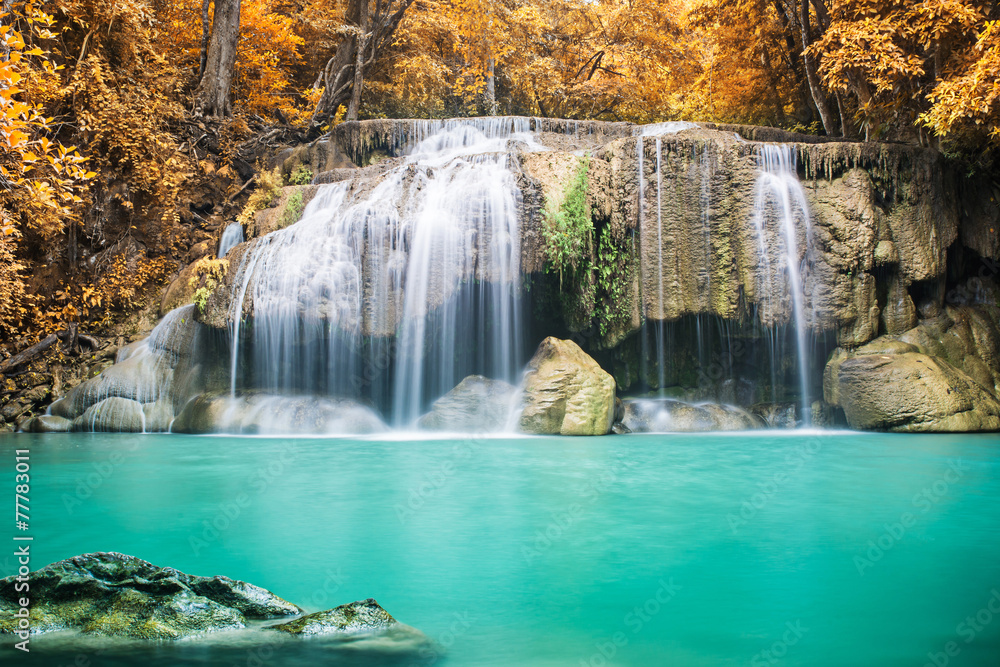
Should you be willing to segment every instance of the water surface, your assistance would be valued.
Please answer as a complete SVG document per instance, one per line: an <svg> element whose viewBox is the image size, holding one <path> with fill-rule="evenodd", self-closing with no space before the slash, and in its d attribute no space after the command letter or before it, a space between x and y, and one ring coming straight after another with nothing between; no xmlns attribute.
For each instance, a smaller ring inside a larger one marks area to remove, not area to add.
<svg viewBox="0 0 1000 667"><path fill-rule="evenodd" d="M589 438L447 439L295 439L94 434L0 436L5 493L13 494L13 447L31 449L33 567L89 551L119 551L198 575L225 575L259 584L311 611L373 596L398 619L424 630L448 651L441 664L469 666L824 665L999 665L1000 645L1000 609L1000 461L997 436L762 432L745 434L642 435ZM309 642L286 643L263 653L234 639L114 648L41 636L27 659L3 640L1 659L40 665L71 665L80 656L99 665L259 665L346 664L344 656ZM14 572L13 557L0 557L2 575Z"/></svg>

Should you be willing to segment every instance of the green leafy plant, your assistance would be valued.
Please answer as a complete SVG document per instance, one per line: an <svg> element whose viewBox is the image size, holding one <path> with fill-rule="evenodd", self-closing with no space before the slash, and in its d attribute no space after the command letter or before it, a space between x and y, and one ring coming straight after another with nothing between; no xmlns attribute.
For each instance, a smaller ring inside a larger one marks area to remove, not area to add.
<svg viewBox="0 0 1000 667"><path fill-rule="evenodd" d="M548 271L558 273L560 288L562 290L564 277L575 278L581 273L590 270L590 258L593 248L593 226L590 207L587 198L588 176L590 159L587 155L581 161L565 192L562 201L557 205L549 200L544 211L543 233Z"/></svg>
<svg viewBox="0 0 1000 667"><path fill-rule="evenodd" d="M195 271L189 282L189 286L199 285L193 295L192 300L199 312L204 313L207 301L218 285L224 278L228 270L228 261L224 259L214 259L210 257L205 257L196 262Z"/></svg>
<svg viewBox="0 0 1000 667"><path fill-rule="evenodd" d="M313 171L305 165L300 164L288 177L288 185L311 185L314 175Z"/></svg>
<svg viewBox="0 0 1000 667"><path fill-rule="evenodd" d="M295 190L289 197L284 211L282 215L282 226L287 227L297 222L301 217L304 210L303 196L301 190Z"/></svg>
<svg viewBox="0 0 1000 667"><path fill-rule="evenodd" d="M609 333L627 330L633 305L632 281L635 273L637 259L632 249L614 241L610 227L601 231L598 248L596 272L598 296L595 313L601 336L606 337Z"/></svg>

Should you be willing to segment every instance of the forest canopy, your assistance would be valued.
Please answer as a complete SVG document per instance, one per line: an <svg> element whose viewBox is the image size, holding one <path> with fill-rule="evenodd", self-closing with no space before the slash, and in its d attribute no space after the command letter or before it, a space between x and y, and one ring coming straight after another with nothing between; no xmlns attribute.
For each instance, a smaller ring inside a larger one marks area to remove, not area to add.
<svg viewBox="0 0 1000 667"><path fill-rule="evenodd" d="M988 168L1000 142L1000 9L997 2L966 0L248 0L50 0L7 0L0 15L0 128L0 342L31 329L37 336L77 321L98 326L114 313L136 308L144 292L175 271L193 240L189 224L209 213L182 201L184 190L218 167L237 169L240 146L262 128L280 126L310 138L346 118L520 115L644 122L681 119L772 125L798 131L864 140L909 141L961 156L976 168ZM229 165L205 165L205 137Z"/></svg>

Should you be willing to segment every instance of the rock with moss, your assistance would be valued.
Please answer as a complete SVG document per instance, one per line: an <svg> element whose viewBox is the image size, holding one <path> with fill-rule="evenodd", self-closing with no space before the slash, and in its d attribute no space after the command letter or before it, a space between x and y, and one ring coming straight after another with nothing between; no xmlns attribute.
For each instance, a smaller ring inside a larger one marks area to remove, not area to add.
<svg viewBox="0 0 1000 667"><path fill-rule="evenodd" d="M615 416L615 380L574 342L550 337L543 341L530 361L523 382L523 408L519 423L521 432L536 434L589 435L604 435L610 432Z"/></svg>
<svg viewBox="0 0 1000 667"><path fill-rule="evenodd" d="M514 386L501 380L493 380L477 374L465 378L453 389L433 403L430 411L418 420L417 425L422 429L444 431L479 432L494 432L502 430L507 424L512 410L512 404L516 391Z"/></svg>
<svg viewBox="0 0 1000 667"><path fill-rule="evenodd" d="M64 630L77 630L85 634L149 640L173 640L216 631L244 628L249 620L298 615L301 609L262 588L225 577L201 577L186 574L168 567L160 567L135 557L113 552L82 555L55 563L29 574L27 580L31 593L29 625L32 634ZM0 579L0 633L15 633L18 629L19 599L25 594L18 592L16 576Z"/></svg>
<svg viewBox="0 0 1000 667"><path fill-rule="evenodd" d="M382 633L400 623L373 599L368 599L342 605L330 610L313 613L291 621L270 627L270 629L301 636L332 635L353 635Z"/></svg>
<svg viewBox="0 0 1000 667"><path fill-rule="evenodd" d="M305 640L332 642L331 648L342 647L388 656L419 656L418 664L433 664L443 653L444 649L419 630L396 620L372 598L338 606L333 609L309 614L285 623L269 626L265 629L276 631Z"/></svg>

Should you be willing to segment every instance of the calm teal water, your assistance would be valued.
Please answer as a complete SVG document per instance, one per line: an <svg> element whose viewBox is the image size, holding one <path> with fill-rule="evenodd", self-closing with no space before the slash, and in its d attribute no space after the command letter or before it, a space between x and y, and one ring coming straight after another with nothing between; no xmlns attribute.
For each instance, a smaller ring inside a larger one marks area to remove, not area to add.
<svg viewBox="0 0 1000 667"><path fill-rule="evenodd" d="M448 650L441 664L467 666L740 665L1000 665L1000 442L996 436L902 436L844 433L817 435L772 432L759 434L623 436L585 439L375 440L98 435L0 436L0 493L13 496L13 447L31 449L34 566L90 551L121 551L198 575L222 574L259 584L311 610L373 596L398 619L424 630ZM144 664L306 665L339 664L334 653L305 641L258 654L250 647L200 641L95 652L95 644L70 645L41 637L28 659L2 644L0 660L37 664ZM13 573L13 559L0 556L3 575Z"/></svg>

